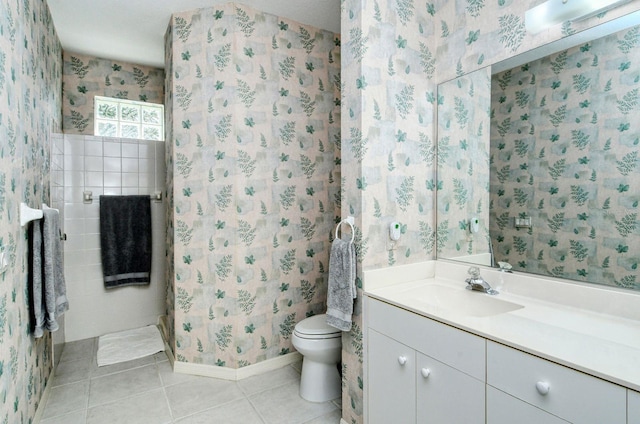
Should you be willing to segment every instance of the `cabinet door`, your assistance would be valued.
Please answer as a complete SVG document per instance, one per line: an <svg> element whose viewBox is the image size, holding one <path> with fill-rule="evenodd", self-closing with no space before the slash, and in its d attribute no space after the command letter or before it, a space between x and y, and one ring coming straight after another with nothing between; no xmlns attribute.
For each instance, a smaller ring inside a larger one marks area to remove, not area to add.
<svg viewBox="0 0 640 424"><path fill-rule="evenodd" d="M485 424L485 383L459 371L421 353L417 353L417 367L416 371L417 377L417 423L440 424Z"/></svg>
<svg viewBox="0 0 640 424"><path fill-rule="evenodd" d="M640 393L632 390L628 390L628 397L627 404L628 408L627 413L627 424L640 424Z"/></svg>
<svg viewBox="0 0 640 424"><path fill-rule="evenodd" d="M487 424L512 424L516 422L519 424L567 424L568 422L561 419L527 403L505 393L490 386L487 386Z"/></svg>
<svg viewBox="0 0 640 424"><path fill-rule="evenodd" d="M415 399L415 351L400 343L373 330L369 329L368 352L368 423L373 424L406 423L415 423L415 412L416 408Z"/></svg>

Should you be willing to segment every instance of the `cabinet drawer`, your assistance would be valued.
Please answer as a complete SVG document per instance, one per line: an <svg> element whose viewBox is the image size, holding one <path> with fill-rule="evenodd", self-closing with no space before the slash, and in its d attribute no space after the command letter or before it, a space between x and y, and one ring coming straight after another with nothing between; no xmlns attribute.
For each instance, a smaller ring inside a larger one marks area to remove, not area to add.
<svg viewBox="0 0 640 424"><path fill-rule="evenodd" d="M487 386L487 424L513 424L516 416L518 424L568 424L568 422L546 412L521 400L515 398L490 386Z"/></svg>
<svg viewBox="0 0 640 424"><path fill-rule="evenodd" d="M487 384L492 386L568 421L583 424L624 424L626 420L626 390L622 387L554 363L496 343L487 341ZM548 392L544 394L545 390L543 385L548 385Z"/></svg>
<svg viewBox="0 0 640 424"><path fill-rule="evenodd" d="M628 416L628 424L640 424L640 393L632 390L628 390L628 402L627 400L628 410L627 412Z"/></svg>
<svg viewBox="0 0 640 424"><path fill-rule="evenodd" d="M465 373L481 381L485 381L486 368L485 359L485 339L405 310L368 297L368 326L418 351Z"/></svg>

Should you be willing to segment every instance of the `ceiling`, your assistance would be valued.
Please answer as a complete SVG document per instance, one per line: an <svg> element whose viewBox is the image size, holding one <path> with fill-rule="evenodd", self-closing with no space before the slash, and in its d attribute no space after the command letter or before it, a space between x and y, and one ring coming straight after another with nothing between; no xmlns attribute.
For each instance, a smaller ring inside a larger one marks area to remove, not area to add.
<svg viewBox="0 0 640 424"><path fill-rule="evenodd" d="M108 59L119 60L136 64L164 68L164 35L172 13L210 7L228 2L219 0L51 0L47 0L62 47L66 51ZM256 9L334 32L340 33L340 0L244 0L240 3Z"/></svg>

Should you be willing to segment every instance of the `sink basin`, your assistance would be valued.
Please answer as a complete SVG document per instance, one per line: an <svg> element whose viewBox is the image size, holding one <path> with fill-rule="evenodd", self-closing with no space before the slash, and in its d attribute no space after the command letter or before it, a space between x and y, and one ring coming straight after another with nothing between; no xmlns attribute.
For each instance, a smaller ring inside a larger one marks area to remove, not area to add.
<svg viewBox="0 0 640 424"><path fill-rule="evenodd" d="M459 289L447 286L435 284L430 284L415 288L405 293L408 302L428 307L451 311L461 315L476 317L486 317L514 311L523 308L523 306L509 301L503 300L498 297L488 295L484 293L470 291L462 288Z"/></svg>

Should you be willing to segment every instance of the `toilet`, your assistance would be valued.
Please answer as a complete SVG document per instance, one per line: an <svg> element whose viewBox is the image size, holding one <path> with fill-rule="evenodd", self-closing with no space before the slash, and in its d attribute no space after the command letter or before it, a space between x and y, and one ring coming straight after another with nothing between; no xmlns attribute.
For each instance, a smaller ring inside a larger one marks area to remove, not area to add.
<svg viewBox="0 0 640 424"><path fill-rule="evenodd" d="M341 358L341 331L328 325L326 321L326 314L312 316L305 319L296 324L292 338L293 345L298 352L303 355L303 360L300 387L300 397L312 402L325 402L340 397L341 393L341 379L337 365Z"/></svg>

